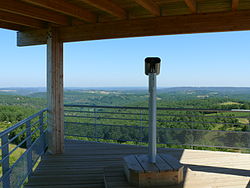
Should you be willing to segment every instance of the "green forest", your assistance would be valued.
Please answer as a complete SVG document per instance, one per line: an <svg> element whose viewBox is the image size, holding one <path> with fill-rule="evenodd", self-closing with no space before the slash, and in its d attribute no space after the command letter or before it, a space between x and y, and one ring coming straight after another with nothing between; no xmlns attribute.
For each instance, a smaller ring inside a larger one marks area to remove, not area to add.
<svg viewBox="0 0 250 188"><path fill-rule="evenodd" d="M243 143L244 135L239 136L238 140L233 140L231 134L226 135L219 132L213 133L209 133L200 131L189 133L186 129L213 130L217 130L245 132L249 130L249 113L243 112L221 112L213 111L209 112L197 111L158 111L158 143L173 143L166 146L175 147L189 147L190 144L217 145L215 144L223 145L223 142L230 142L226 144L233 147L245 147ZM65 130L68 135L74 135L74 138L81 139L95 140L96 136L100 139L113 141L121 143L131 143L136 144L143 142L147 142L147 111L143 110L117 109L110 110L99 108L94 109L76 108L67 108L65 114ZM160 108L175 108L227 110L236 109L250 109L250 100L248 96L250 88L174 88L164 89L158 89L157 100L157 106ZM147 107L148 103L148 94L146 89L118 89L114 90L110 89L93 89L89 90L77 89L74 90L66 89L64 97L65 104L114 106L141 107ZM46 92L25 92L23 89L21 93L0 92L0 123L1 131L9 127L46 107Z"/></svg>

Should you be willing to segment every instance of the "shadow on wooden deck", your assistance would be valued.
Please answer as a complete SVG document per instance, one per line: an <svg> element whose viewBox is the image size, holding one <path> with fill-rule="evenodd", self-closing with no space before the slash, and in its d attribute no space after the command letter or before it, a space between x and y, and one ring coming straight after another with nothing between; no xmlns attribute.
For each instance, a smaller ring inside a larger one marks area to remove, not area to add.
<svg viewBox="0 0 250 188"><path fill-rule="evenodd" d="M46 188L50 187L57 188L57 187L64 188L99 188L104 187L104 168L108 167L113 168L122 167L122 157L131 154L140 154L147 153L147 147L116 144L110 144L67 140L65 143L65 153L63 154L53 156L48 154L44 156L41 162L29 180L25 188ZM158 149L158 153L167 153L179 159L186 167L187 171L185 179L184 188L250 188L250 154L245 154L222 152L190 150L176 149ZM113 188L119 188L117 185Z"/></svg>

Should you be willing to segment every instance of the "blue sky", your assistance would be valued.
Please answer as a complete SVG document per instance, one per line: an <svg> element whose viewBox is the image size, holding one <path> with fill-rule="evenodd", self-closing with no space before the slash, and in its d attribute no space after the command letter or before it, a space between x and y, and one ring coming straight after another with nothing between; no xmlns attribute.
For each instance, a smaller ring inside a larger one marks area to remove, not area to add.
<svg viewBox="0 0 250 188"><path fill-rule="evenodd" d="M105 40L83 42L67 43L64 46L64 82L66 87L143 87L147 86L147 78L144 74L144 58L148 56L158 56L162 58L161 69L161 73L158 77L158 86L163 87L190 86L225 86L246 87L250 87L250 32L227 32L225 33L216 33L151 37ZM16 32L0 29L0 44L1 58L0 81L0 87L40 87L46 86L46 46L16 47Z"/></svg>

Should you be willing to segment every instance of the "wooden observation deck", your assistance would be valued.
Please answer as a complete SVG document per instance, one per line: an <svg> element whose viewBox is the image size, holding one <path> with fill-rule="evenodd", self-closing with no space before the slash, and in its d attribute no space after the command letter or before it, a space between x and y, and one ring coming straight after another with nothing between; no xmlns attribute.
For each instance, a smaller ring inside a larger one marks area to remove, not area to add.
<svg viewBox="0 0 250 188"><path fill-rule="evenodd" d="M120 174L123 174L122 163L122 157L129 154L146 153L148 148L144 147L127 145L112 144L67 140L65 143L65 154L52 155L46 154L24 188L46 188L50 187L59 188L101 188L105 187L104 178L104 170L107 169L112 172L107 178L109 177L110 187L120 188L130 188L125 180L125 175L123 179ZM204 151L176 149L159 149L159 153L168 153L180 160L187 170L185 178L184 188L246 188L250 187L250 161L249 154L244 154L225 152Z"/></svg>

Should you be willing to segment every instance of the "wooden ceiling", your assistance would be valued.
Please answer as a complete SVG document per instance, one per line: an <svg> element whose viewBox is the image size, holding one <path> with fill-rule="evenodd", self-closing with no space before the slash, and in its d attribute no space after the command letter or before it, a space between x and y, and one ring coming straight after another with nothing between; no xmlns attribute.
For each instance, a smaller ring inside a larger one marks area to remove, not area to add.
<svg viewBox="0 0 250 188"><path fill-rule="evenodd" d="M85 40L93 40L97 39L155 35L187 33L239 30L246 30L250 29L250 0L0 0L0 28L10 29L18 31L19 45L45 44L45 36L47 29L51 27L57 27L60 31L62 40L65 42ZM75 33L76 36L71 36Z"/></svg>

